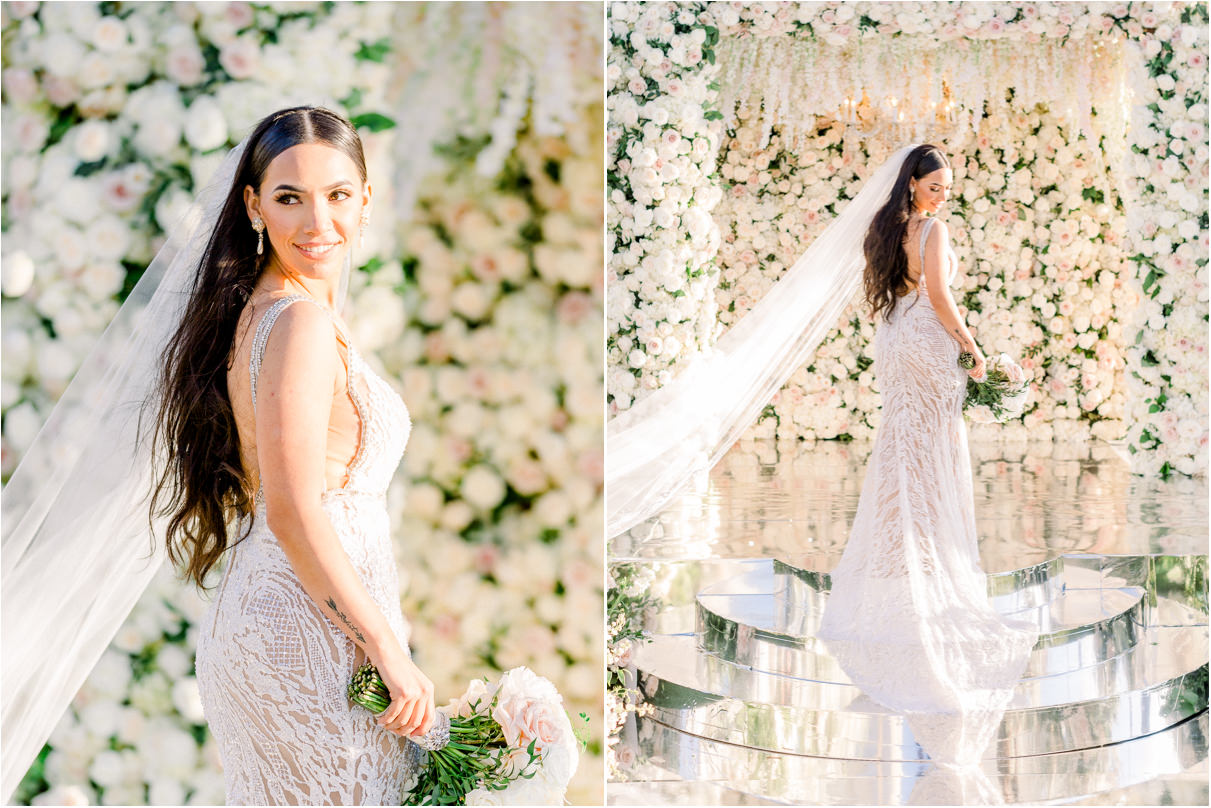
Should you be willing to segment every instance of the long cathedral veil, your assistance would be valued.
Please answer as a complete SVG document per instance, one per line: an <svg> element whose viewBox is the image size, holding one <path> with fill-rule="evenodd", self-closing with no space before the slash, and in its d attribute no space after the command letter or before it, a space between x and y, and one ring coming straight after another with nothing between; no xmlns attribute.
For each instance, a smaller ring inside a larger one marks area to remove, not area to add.
<svg viewBox="0 0 1211 808"><path fill-rule="evenodd" d="M4 751L0 783L7 803L44 742L163 561L162 532L149 519L149 497L153 482L152 443L160 354L178 325L204 252L237 171L245 141L228 153L215 175L175 227L64 392L5 487L0 501L3 529L0 544L0 601L4 650L0 675L0 718Z"/></svg>
<svg viewBox="0 0 1211 808"><path fill-rule="evenodd" d="M710 351L701 356L671 382L635 404L607 423L606 514L607 537L618 535L659 512L699 473L711 469L797 368L802 366L831 329L861 282L864 236L877 211L886 202L904 160L917 144L900 148L869 177L861 191L755 306L727 331Z"/></svg>

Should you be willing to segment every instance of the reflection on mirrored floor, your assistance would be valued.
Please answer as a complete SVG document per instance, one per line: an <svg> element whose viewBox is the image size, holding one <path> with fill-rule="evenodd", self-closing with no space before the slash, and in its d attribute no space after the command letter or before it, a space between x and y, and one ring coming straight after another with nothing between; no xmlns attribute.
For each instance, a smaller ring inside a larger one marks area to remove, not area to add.
<svg viewBox="0 0 1211 808"><path fill-rule="evenodd" d="M971 444L977 523L984 569L998 572L1069 552L1112 554L1199 553L1207 548L1208 488L1207 479L1178 477L1165 481L1132 476L1118 451L1103 442L1083 444ZM802 554L839 557L847 540L872 443L747 441L738 443L695 489L687 492L662 514L611 540L611 559L758 558Z"/></svg>
<svg viewBox="0 0 1211 808"><path fill-rule="evenodd" d="M619 750L628 781L609 784L611 804L694 802L710 804L980 804L1058 802L1089 804L1207 804L1207 482L1199 479L1148 480L1132 477L1119 453L1107 445L972 446L978 529L990 603L997 612L1034 625L1039 638L1006 709L975 733L952 715L899 714L879 705L857 688L815 635L860 493L869 444L739 443L701 484L658 517L611 541L611 558L649 566L660 607L648 622L654 637L635 654L636 677L651 714L630 722ZM961 765L938 765L925 750L971 733L982 738Z"/></svg>

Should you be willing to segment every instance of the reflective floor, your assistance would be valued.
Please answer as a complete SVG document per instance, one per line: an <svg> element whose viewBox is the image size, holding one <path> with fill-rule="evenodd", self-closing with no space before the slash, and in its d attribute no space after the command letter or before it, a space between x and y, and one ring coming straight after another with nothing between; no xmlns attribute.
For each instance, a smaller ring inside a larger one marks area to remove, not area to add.
<svg viewBox="0 0 1211 808"><path fill-rule="evenodd" d="M1131 474L1116 448L1096 441L1087 445L1043 444L971 445L976 511L984 570L991 572L1021 567L1031 562L1073 552L1108 554L1206 553L1208 537L1208 485L1205 478L1145 479ZM611 560L643 559L772 558L805 554L828 558L839 556L847 540L872 444L868 442L739 442L694 490L685 494L665 512L610 541Z"/></svg>
<svg viewBox="0 0 1211 808"><path fill-rule="evenodd" d="M608 786L611 804L667 803L960 804L1064 802L1083 804L1207 804L1207 485L1205 480L1150 481L1130 476L1122 458L1110 446L972 446L977 518L990 603L996 611L1033 624L1040 636L1006 710L974 716L899 714L880 706L855 687L815 634L857 502L869 444L740 443L699 486L658 517L611 541L611 559L650 565L660 607L648 622L654 639L635 654L636 675L651 714L629 723L621 744L626 780ZM962 766L938 765L939 738L960 749L978 739Z"/></svg>

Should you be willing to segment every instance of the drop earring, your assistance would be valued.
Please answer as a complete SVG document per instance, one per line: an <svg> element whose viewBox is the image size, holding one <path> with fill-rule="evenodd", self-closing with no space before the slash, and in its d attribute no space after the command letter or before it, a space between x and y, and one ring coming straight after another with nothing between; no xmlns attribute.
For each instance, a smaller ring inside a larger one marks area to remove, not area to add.
<svg viewBox="0 0 1211 808"><path fill-rule="evenodd" d="M257 255L263 255L263 236L265 228L263 221L259 216L252 221L252 227L258 236L257 249Z"/></svg>
<svg viewBox="0 0 1211 808"><path fill-rule="evenodd" d="M363 211L360 218L359 237L359 248L365 248L365 232L369 222L369 212Z"/></svg>

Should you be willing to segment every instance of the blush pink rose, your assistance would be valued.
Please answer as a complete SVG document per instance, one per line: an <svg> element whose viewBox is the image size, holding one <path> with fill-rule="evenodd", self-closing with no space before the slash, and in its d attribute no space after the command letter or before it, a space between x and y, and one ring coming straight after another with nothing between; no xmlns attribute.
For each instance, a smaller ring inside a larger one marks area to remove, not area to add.
<svg viewBox="0 0 1211 808"><path fill-rule="evenodd" d="M501 727L510 746L526 748L532 740L535 744L535 751L541 753L559 741L562 736L560 707L523 693L500 698L492 712L492 717Z"/></svg>

